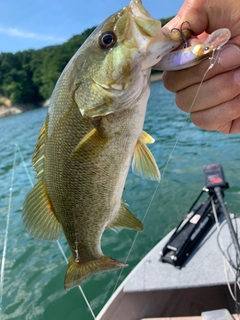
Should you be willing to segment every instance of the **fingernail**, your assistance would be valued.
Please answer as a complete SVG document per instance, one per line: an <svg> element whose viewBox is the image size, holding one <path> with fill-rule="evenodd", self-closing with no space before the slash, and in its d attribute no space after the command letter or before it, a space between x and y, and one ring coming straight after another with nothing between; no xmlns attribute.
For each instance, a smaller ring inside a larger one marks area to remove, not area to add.
<svg viewBox="0 0 240 320"><path fill-rule="evenodd" d="M234 78L237 84L240 85L240 68L238 68L234 73Z"/></svg>
<svg viewBox="0 0 240 320"><path fill-rule="evenodd" d="M240 48L234 45L225 45L221 50L219 56L219 63L224 69L228 69L240 66Z"/></svg>

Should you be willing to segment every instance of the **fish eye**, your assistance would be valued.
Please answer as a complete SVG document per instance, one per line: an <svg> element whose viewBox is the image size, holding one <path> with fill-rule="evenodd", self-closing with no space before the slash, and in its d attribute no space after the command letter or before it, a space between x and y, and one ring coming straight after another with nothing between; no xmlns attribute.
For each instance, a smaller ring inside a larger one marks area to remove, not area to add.
<svg viewBox="0 0 240 320"><path fill-rule="evenodd" d="M115 44L117 40L115 33L111 31L105 31L99 35L98 42L99 46L103 49L107 49L112 48Z"/></svg>

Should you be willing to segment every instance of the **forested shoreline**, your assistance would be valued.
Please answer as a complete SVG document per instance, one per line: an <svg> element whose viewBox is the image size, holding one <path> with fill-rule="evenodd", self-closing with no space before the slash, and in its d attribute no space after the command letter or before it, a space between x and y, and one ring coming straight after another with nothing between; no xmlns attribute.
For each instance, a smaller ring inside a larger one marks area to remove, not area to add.
<svg viewBox="0 0 240 320"><path fill-rule="evenodd" d="M55 45L36 50L31 49L14 53L0 53L0 108L10 108L13 106L19 106L19 112L30 109L34 106L40 106L50 97L56 82L65 66L73 55L96 27L93 27L86 30L79 35L74 36L66 42L60 45ZM166 19L160 19L163 25L172 18L168 18Z"/></svg>

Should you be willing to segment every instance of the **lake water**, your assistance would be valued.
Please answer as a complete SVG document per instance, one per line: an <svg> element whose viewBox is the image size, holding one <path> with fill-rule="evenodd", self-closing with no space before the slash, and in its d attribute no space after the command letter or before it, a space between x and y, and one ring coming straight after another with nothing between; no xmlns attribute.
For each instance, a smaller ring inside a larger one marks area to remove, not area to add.
<svg viewBox="0 0 240 320"><path fill-rule="evenodd" d="M63 290L63 282L66 269L66 264L56 242L39 241L31 238L26 234L21 219L21 209L24 198L31 187L30 178L34 180L34 174L31 169L31 160L40 127L45 119L47 109L37 109L25 113L0 119L0 254L5 253L5 262L2 267L0 294L1 319L33 320L38 319L50 320L54 319L63 320L89 320L93 319L78 288L73 289L67 292ZM123 197L130 206L130 210L141 220L149 207L144 223L145 227L144 231L139 234L128 259L129 267L124 269L120 280L122 281L131 270L152 247L178 223L190 206L204 185L202 169L205 164L216 163L222 163L226 178L230 185L230 189L226 191L225 197L229 210L235 213L240 213L240 135L227 136L220 133L203 131L194 126L187 115L176 108L173 95L165 90L161 82L151 84L151 94L144 129L155 138L156 142L150 146L161 171L164 175L159 186L154 182L141 179L130 172L127 181ZM111 295L119 275L119 270L93 276L83 283L82 287L96 315ZM137 232L130 230L124 230L117 233L107 229L102 240L102 247L105 254L124 262ZM67 257L71 256L63 236L60 242ZM6 233L6 225L9 217L8 235ZM151 199L157 187L158 187L153 199ZM172 150L177 140L176 149Z"/></svg>

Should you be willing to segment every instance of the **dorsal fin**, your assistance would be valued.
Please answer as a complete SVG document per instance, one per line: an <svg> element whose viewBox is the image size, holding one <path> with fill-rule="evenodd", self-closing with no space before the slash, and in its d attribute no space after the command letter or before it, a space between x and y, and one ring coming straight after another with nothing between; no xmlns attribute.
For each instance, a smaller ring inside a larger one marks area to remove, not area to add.
<svg viewBox="0 0 240 320"><path fill-rule="evenodd" d="M36 178L40 178L42 173L43 173L44 163L45 145L46 126L47 119L42 126L39 134L37 143L36 145L34 154L32 159L33 163L33 167L36 172L37 172L36 177Z"/></svg>
<svg viewBox="0 0 240 320"><path fill-rule="evenodd" d="M23 212L22 216L25 227L28 234L39 239L46 240L57 240L60 236L62 232L62 227L55 215L52 208L50 201L48 197L44 180L44 171L45 151L46 133L46 129L48 117L47 118L41 129L36 146L35 152L33 156L33 169L37 172L36 176L39 180L37 182L27 195L23 205Z"/></svg>
<svg viewBox="0 0 240 320"><path fill-rule="evenodd" d="M47 195L46 190L43 179L37 180L37 182L27 195L23 205L23 212L22 216L24 225L29 235L36 238L43 240L57 240L62 233L62 227L55 215Z"/></svg>

